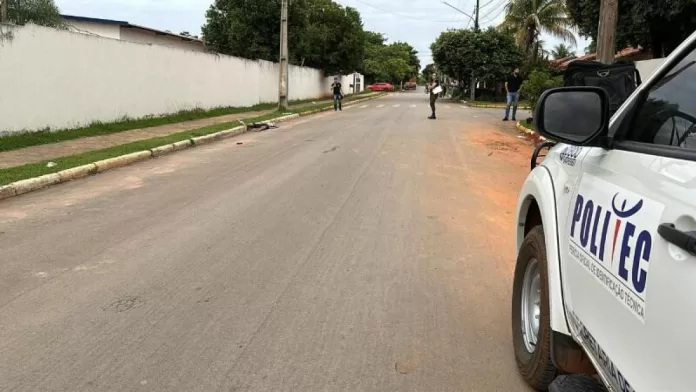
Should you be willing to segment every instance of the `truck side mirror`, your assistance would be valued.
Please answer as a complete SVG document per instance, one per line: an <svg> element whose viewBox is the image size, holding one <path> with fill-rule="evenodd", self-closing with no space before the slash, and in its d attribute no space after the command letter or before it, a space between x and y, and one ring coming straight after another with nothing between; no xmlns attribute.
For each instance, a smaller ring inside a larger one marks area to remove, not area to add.
<svg viewBox="0 0 696 392"><path fill-rule="evenodd" d="M597 87L583 87L564 87L551 89L544 92L540 98L535 111L534 120L537 129L541 134L549 139L568 144L581 146L600 146L601 136L606 135L610 118L609 109L609 97L604 89Z"/></svg>

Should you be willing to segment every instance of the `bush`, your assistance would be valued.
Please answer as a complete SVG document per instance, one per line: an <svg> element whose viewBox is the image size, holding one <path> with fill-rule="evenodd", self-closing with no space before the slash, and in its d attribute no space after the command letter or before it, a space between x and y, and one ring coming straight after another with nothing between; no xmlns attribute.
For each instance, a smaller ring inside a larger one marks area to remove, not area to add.
<svg viewBox="0 0 696 392"><path fill-rule="evenodd" d="M465 99L465 91L463 88L457 87L453 87L452 89L451 98L457 100Z"/></svg>
<svg viewBox="0 0 696 392"><path fill-rule="evenodd" d="M542 70L533 70L522 84L522 92L529 100L532 112L534 111L538 100L543 93L545 91L552 88L563 86L563 80L562 76L552 76L549 72Z"/></svg>
<svg viewBox="0 0 696 392"><path fill-rule="evenodd" d="M505 102L506 98L505 93L499 91L494 88L477 88L476 93L476 99L481 101L494 102Z"/></svg>

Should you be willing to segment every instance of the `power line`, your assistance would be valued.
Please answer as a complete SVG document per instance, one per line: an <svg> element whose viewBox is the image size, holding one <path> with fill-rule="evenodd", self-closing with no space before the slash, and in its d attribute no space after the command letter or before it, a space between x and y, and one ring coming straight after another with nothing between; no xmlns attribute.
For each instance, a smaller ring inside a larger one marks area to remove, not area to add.
<svg viewBox="0 0 696 392"><path fill-rule="evenodd" d="M424 22L431 23L459 23L455 20L450 20L446 21L442 20L428 20L421 18L416 17L409 15L396 13L368 3L362 0L354 0L357 2L370 7L386 13L391 14L403 18Z"/></svg>
<svg viewBox="0 0 696 392"><path fill-rule="evenodd" d="M458 8L453 6L447 2L445 1L442 2L442 3L462 14L466 16L471 19L474 19L474 17L470 15Z"/></svg>
<svg viewBox="0 0 696 392"><path fill-rule="evenodd" d="M493 21L499 17L501 13L505 11L506 9L507 4L508 0L502 0L485 15L481 18L486 18L494 12L498 11L497 12L493 17L489 18L484 22L482 23L489 23Z"/></svg>
<svg viewBox="0 0 696 392"><path fill-rule="evenodd" d="M484 8L495 1L497 0L490 0L484 4L480 6L480 8Z"/></svg>
<svg viewBox="0 0 696 392"><path fill-rule="evenodd" d="M472 19L469 19L466 26L466 29L468 29L471 23ZM476 11L476 7L474 7L473 13L477 12Z"/></svg>

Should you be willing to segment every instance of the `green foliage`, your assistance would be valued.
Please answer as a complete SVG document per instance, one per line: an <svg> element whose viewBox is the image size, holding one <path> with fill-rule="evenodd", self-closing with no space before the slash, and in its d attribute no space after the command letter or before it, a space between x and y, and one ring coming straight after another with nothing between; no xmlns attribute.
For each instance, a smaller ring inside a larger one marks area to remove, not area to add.
<svg viewBox="0 0 696 392"><path fill-rule="evenodd" d="M535 108L538 100L543 92L551 88L564 86L562 76L552 76L549 72L542 70L534 70L528 75L527 79L523 82L521 90L523 95L529 100L532 112Z"/></svg>
<svg viewBox="0 0 696 392"><path fill-rule="evenodd" d="M458 100L464 99L466 98L465 93L465 89L464 89L460 87L454 87L451 94L451 99Z"/></svg>
<svg viewBox="0 0 696 392"><path fill-rule="evenodd" d="M353 8L342 6L332 0L292 0L289 7L288 40L290 63L322 69L329 74L348 73L360 68L363 58L366 38L359 12ZM259 59L278 62L279 58L280 24L280 0L216 0L206 13L207 22L202 28L206 43L212 49L220 53L251 59Z"/></svg>
<svg viewBox="0 0 696 392"><path fill-rule="evenodd" d="M584 50L586 54L592 53L596 53L597 51L597 45L595 40L593 39L590 43Z"/></svg>
<svg viewBox="0 0 696 392"><path fill-rule="evenodd" d="M534 48L534 43L538 40L541 33L545 33L568 42L575 46L576 42L573 22L567 15L565 0L511 0L506 7L506 15L503 23L499 26L499 30L513 32L519 45L524 49L525 53L530 53Z"/></svg>
<svg viewBox="0 0 696 392"><path fill-rule="evenodd" d="M662 1L648 0L620 0L619 7L617 29L617 50L630 46L642 46L651 49L657 57L668 54L673 50L696 29L696 2L692 0L666 0ZM597 37L600 5L601 0L567 0L569 15L577 26L581 34L593 38Z"/></svg>
<svg viewBox="0 0 696 392"><path fill-rule="evenodd" d="M574 56L574 52L572 51L570 47L562 43L558 44L553 48L551 52L551 56L555 59L559 59Z"/></svg>
<svg viewBox="0 0 696 392"><path fill-rule="evenodd" d="M29 23L50 27L59 28L65 27L58 8L53 0L8 0L7 7L9 20L18 25L23 25Z"/></svg>
<svg viewBox="0 0 696 392"><path fill-rule="evenodd" d="M420 60L418 57L418 51L410 45L406 43L402 42L397 42L392 44L400 50L408 54L408 63L410 70L405 79L409 79L417 75L420 69Z"/></svg>
<svg viewBox="0 0 696 392"><path fill-rule="evenodd" d="M365 42L367 46L383 45L385 44L387 40L382 33L374 32L370 31L366 31L364 32L365 36Z"/></svg>
<svg viewBox="0 0 696 392"><path fill-rule="evenodd" d="M427 81L431 79L432 75L436 73L436 71L435 64L429 64L424 67L422 74L423 78Z"/></svg>
<svg viewBox="0 0 696 392"><path fill-rule="evenodd" d="M362 70L365 75L366 79L374 81L387 81L396 85L417 75L420 67L417 51L407 43L398 42L386 45L383 36L377 33L368 32L368 44L365 50L365 58L363 62Z"/></svg>
<svg viewBox="0 0 696 392"><path fill-rule="evenodd" d="M458 80L468 80L472 72L481 80L501 80L516 67L520 66L523 58L513 38L509 35L490 28L486 30L477 32L472 30L449 30L442 33L431 46L433 57L440 70Z"/></svg>

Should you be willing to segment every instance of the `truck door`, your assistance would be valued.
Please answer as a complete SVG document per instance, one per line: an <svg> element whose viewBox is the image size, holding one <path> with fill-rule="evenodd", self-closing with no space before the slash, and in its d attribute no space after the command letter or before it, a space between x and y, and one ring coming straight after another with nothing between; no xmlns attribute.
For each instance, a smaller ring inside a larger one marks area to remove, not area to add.
<svg viewBox="0 0 696 392"><path fill-rule="evenodd" d="M618 391L693 391L693 354L696 349L696 312L696 119L696 54L692 40L691 46L660 79L650 81L643 96L634 95L628 112L620 113L611 130L616 140L611 151L592 147L583 160L581 176L566 214L562 254L566 304L574 333L597 363L599 369Z"/></svg>

